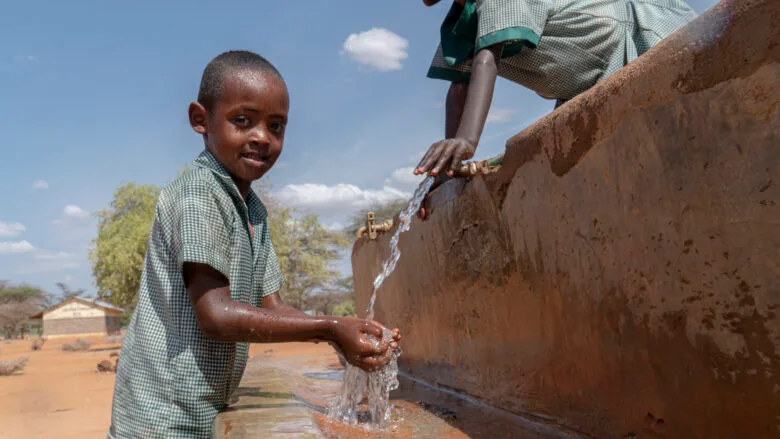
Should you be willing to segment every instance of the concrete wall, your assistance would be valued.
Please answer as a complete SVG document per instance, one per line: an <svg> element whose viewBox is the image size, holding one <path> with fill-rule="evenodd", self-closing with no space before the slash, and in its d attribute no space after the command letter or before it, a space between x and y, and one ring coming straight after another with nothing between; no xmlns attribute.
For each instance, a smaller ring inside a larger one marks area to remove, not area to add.
<svg viewBox="0 0 780 439"><path fill-rule="evenodd" d="M394 274L388 278L377 301L377 319L404 332L402 370L433 384L453 388L513 412L559 424L599 438L649 437L688 438L780 437L780 324L777 315L780 299L780 37L780 3L776 0L725 0L629 66L509 140L503 168L495 175L448 183L432 194L433 216L401 237L401 259ZM372 283L387 252L392 231L376 241L358 240L352 258L359 311L365 311Z"/></svg>
<svg viewBox="0 0 780 439"><path fill-rule="evenodd" d="M100 317L87 317L63 319L43 319L43 336L49 336L79 334L99 334L107 332L106 322L106 318L102 316Z"/></svg>

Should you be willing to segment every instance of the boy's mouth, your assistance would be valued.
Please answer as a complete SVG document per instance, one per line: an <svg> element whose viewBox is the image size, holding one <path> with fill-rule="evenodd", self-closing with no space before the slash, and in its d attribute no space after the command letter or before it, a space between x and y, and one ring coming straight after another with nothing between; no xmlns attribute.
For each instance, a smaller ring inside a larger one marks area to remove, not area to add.
<svg viewBox="0 0 780 439"><path fill-rule="evenodd" d="M241 154L241 158L249 162L253 165L257 166L261 166L267 163L269 157L261 153L255 152L245 152Z"/></svg>

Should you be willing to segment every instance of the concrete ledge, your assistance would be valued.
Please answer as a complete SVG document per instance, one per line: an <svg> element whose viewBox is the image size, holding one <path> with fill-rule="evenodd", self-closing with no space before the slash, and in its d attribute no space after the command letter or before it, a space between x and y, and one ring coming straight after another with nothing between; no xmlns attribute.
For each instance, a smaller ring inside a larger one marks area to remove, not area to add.
<svg viewBox="0 0 780 439"><path fill-rule="evenodd" d="M534 422L470 401L451 393L434 391L428 386L401 376L399 389L391 393L391 416L389 424L385 429L367 429L364 424L353 426L334 421L325 416L327 408L339 394L344 371L333 351L324 345L324 349L308 348L293 355L258 356L250 361L237 394L238 400L217 416L213 430L213 438L300 437L325 437L331 439L378 437L396 437L410 439L455 439L478 438L503 439L579 439L579 434L552 427L543 422ZM368 407L363 404L359 418L368 419Z"/></svg>
<svg viewBox="0 0 780 439"><path fill-rule="evenodd" d="M216 417L211 435L215 439L234 439L270 437L321 438L323 437L302 400L292 391L283 372L262 362L252 361L248 365L240 387L234 395L237 400Z"/></svg>
<svg viewBox="0 0 780 439"><path fill-rule="evenodd" d="M487 403L521 415L544 419L599 438L650 437L776 437L780 432L780 326L776 313L780 303L780 44L780 2L773 0L725 0L627 67L508 140L504 164L498 174L445 184L432 195L433 216L401 237L401 261L378 295L376 319L404 330L403 371L430 383L470 394ZM358 240L352 258L359 311L366 307L373 280L387 254L392 231L376 241Z"/></svg>

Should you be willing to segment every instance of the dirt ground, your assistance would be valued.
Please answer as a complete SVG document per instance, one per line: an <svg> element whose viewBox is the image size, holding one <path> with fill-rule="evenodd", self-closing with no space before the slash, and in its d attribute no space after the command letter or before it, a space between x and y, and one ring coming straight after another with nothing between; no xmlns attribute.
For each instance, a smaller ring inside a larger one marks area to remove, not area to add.
<svg viewBox="0 0 780 439"><path fill-rule="evenodd" d="M0 360L11 360L25 356L29 358L24 370L11 376L0 376L0 432L3 439L40 438L105 438L110 421L114 374L96 372L96 365L102 360L109 359L110 353L119 351L120 345L108 343L103 336L82 337L94 343L88 351L72 352L59 350L61 345L72 342L76 337L49 339L40 351L31 351L29 340L20 340L7 343L0 340ZM290 343L253 345L249 356L264 355L283 357L332 352L331 348L325 344Z"/></svg>

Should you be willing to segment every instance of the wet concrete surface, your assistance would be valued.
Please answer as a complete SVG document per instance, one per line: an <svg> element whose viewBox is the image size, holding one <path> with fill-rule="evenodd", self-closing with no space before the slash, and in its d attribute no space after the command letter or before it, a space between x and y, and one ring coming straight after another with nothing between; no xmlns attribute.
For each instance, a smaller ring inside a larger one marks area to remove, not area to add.
<svg viewBox="0 0 780 439"><path fill-rule="evenodd" d="M540 422L532 422L498 410L472 403L457 396L437 391L424 384L401 377L399 389L391 394L391 421L386 428L369 427L364 423L354 426L346 425L328 418L325 414L327 408L336 398L340 389L343 369L335 354L319 354L279 358L259 356L250 361L240 387L234 396L237 400L216 418L213 437L228 439L267 437L347 439L360 438L458 439L462 438L533 439L573 438L579 436L556 430ZM362 406L363 419L368 419L367 406Z"/></svg>

